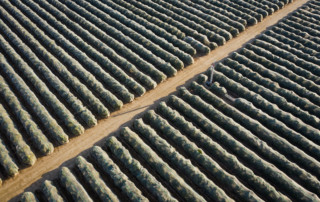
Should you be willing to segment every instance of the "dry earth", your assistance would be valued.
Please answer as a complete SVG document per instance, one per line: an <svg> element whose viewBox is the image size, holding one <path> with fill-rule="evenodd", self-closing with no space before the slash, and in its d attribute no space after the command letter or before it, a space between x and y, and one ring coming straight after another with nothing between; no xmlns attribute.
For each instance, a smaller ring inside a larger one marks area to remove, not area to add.
<svg viewBox="0 0 320 202"><path fill-rule="evenodd" d="M96 127L89 129L82 135L78 137L72 138L68 144L56 148L53 154L38 159L34 166L24 169L14 178L4 181L2 187L0 187L0 202L9 200L16 201L18 195L25 191L34 191L35 188L46 179L50 179L54 178L58 170L62 166L68 166L72 161L72 159L80 154L84 155L91 146L101 144L104 139L122 126L128 125L133 118L137 117L143 112L153 107L154 104L166 99L167 96L175 91L180 86L187 82L191 82L194 77L208 69L211 64L224 58L234 51L242 47L246 43L288 14L307 2L307 0L296 0L281 10L268 17L256 25L249 28L237 37L229 41L224 45L211 52L209 55L196 59L194 64L181 71L174 77L158 85L155 89L148 92L145 95L126 105L120 110L114 113L108 118L100 121Z"/></svg>

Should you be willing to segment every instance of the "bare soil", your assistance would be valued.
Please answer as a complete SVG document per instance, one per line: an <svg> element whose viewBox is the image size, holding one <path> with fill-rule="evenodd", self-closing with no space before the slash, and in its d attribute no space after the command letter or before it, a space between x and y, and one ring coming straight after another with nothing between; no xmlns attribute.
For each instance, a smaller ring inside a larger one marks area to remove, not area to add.
<svg viewBox="0 0 320 202"><path fill-rule="evenodd" d="M134 100L133 102L126 105L120 110L111 114L109 118L100 121L96 127L89 129L82 135L78 137L72 138L68 144L56 148L52 154L38 159L34 166L21 170L19 174L15 177L4 181L0 191L0 201L16 201L18 195L25 191L33 191L45 180L55 178L60 167L70 165L75 157L79 155L86 155L88 149L94 145L101 145L106 137L111 135L115 135L115 131L124 126L129 125L131 120L140 116L141 113L154 107L154 104L158 103L166 99L166 97L174 92L181 86L192 81L199 74L208 69L210 65L226 57L234 51L240 48L247 43L284 17L308 1L306 0L296 0L281 10L266 18L261 22L254 26L250 27L235 38L229 41L223 46L219 47L207 55L196 59L194 64L181 71L174 77L158 85L155 89L148 92L144 95Z"/></svg>

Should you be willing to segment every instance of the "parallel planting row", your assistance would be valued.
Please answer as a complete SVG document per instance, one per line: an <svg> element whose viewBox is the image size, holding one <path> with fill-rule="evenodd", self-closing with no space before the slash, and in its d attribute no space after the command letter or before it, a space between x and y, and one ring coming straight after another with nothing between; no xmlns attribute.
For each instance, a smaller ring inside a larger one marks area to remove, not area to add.
<svg viewBox="0 0 320 202"><path fill-rule="evenodd" d="M317 1L311 1L249 44L217 64L186 87L181 88L166 100L134 121L129 127L122 128L116 136L108 137L104 145L92 147L87 157L80 156L75 159L73 166L61 168L58 177L51 181L46 181L34 192L27 192L22 195L22 200L33 200L46 198L55 200L98 201L269 201L320 201L320 122L319 59L319 51L317 39L318 30L309 27L319 27L318 12L320 5Z"/></svg>
<svg viewBox="0 0 320 202"><path fill-rule="evenodd" d="M230 0L218 1L188 0L178 1L172 0L162 1L86 0L46 0L14 0L0 2L0 97L0 156L0 179L16 175L20 168L34 164L38 156L47 155L53 152L55 146L67 143L70 137L82 134L84 129L96 125L98 119L108 117L110 112L120 109L124 104L132 101L135 97L143 95L146 91L154 88L168 77L174 76L181 69L193 63L193 56L205 54L239 34L246 26L255 24L263 18L284 6L288 1L284 0L234 1Z"/></svg>
<svg viewBox="0 0 320 202"><path fill-rule="evenodd" d="M243 98L228 99L227 90L216 83L207 89L203 74L199 79L199 83L194 82L187 88L181 88L176 95L169 97L168 102L163 102L154 110L149 111L141 118L134 121L131 127L122 128L117 137L108 138L102 147L96 146L92 148L89 155L85 158L80 156L75 159L74 166L70 168L64 167L59 171L59 176L51 181L45 181L37 191L24 193L21 199L28 201L48 199L61 201L65 200L70 201L176 201L260 201L264 200L271 201L319 201L320 191L320 163L315 154L320 151L320 147L305 139L299 134L265 112L260 110ZM294 144L289 141L294 138L301 139L300 144ZM305 145L307 141L308 148L313 148L313 152L306 152ZM291 139L280 137L284 134L292 135ZM284 131L284 133L277 133L273 128ZM270 124L261 124L261 120L266 120ZM251 113L257 114L259 118L251 117Z"/></svg>

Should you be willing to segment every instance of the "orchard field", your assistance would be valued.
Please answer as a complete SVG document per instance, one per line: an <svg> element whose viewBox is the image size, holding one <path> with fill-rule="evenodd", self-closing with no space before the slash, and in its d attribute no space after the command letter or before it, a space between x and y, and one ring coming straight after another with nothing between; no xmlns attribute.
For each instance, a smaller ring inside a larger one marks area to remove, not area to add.
<svg viewBox="0 0 320 202"><path fill-rule="evenodd" d="M5 178L16 175L21 168L33 165L38 157L52 153L55 146L66 144L70 137L81 135L85 129L95 126L99 119L106 118L113 112L122 108L123 104L132 102L135 97L142 96L146 91L154 88L168 77L172 77L180 70L194 62L193 58L208 53L245 30L246 27L254 24L281 8L288 2L284 1L263 1L250 4L242 1L238 4L231 1L213 1L209 3L202 1L139 1L79 0L75 1L63 0L34 1L30 0L1 1L0 14L0 49L1 73L0 80L1 90L0 119L2 164L5 168L1 173Z"/></svg>
<svg viewBox="0 0 320 202"><path fill-rule="evenodd" d="M135 118L109 137L55 171L57 175L48 179L43 178L22 195L21 200L51 200L114 201L156 200L165 201L231 201L235 200L252 201L269 200L318 201L320 196L320 86L319 24L320 4L316 1L310 1L225 58L178 90ZM291 2L274 0L242 1L167 0L163 1L152 0L134 1L85 0L67 1L13 0L0 2L0 10L0 93L3 98L0 102L0 154L1 178L5 181L18 174L21 169L35 164L37 158L51 154L57 146L68 143L70 138L84 134L86 129L96 126L99 119L104 119L101 124L108 122L106 118L120 110L129 103L145 94L167 79L176 75L187 66L196 67L198 60L247 30L248 26L253 26ZM107 130L101 139L113 132Z"/></svg>

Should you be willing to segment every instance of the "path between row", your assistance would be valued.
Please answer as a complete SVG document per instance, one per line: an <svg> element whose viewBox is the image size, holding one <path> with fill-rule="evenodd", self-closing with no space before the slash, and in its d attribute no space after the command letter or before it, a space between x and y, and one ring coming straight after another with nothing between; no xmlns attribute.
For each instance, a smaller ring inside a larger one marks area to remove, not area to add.
<svg viewBox="0 0 320 202"><path fill-rule="evenodd" d="M45 179L53 179L57 173L58 169L62 166L68 166L72 161L72 159L80 154L85 154L90 147L99 144L111 133L123 126L129 124L131 120L143 112L153 107L154 104L160 102L167 96L175 91L180 86L191 81L196 75L201 73L208 69L211 64L224 58L230 53L242 47L246 43L284 17L288 14L307 2L307 0L296 0L281 10L266 18L261 22L256 25L249 28L243 32L237 37L229 41L223 46L219 47L208 55L196 59L194 64L181 71L174 77L158 85L155 89L148 92L141 97L126 105L120 110L114 113L108 118L100 121L96 127L86 130L85 133L78 137L72 138L68 144L56 148L52 154L38 159L34 166L21 170L19 174L14 178L4 181L2 187L0 187L0 201L7 201L11 199L17 200L13 198L25 191L33 191Z"/></svg>

